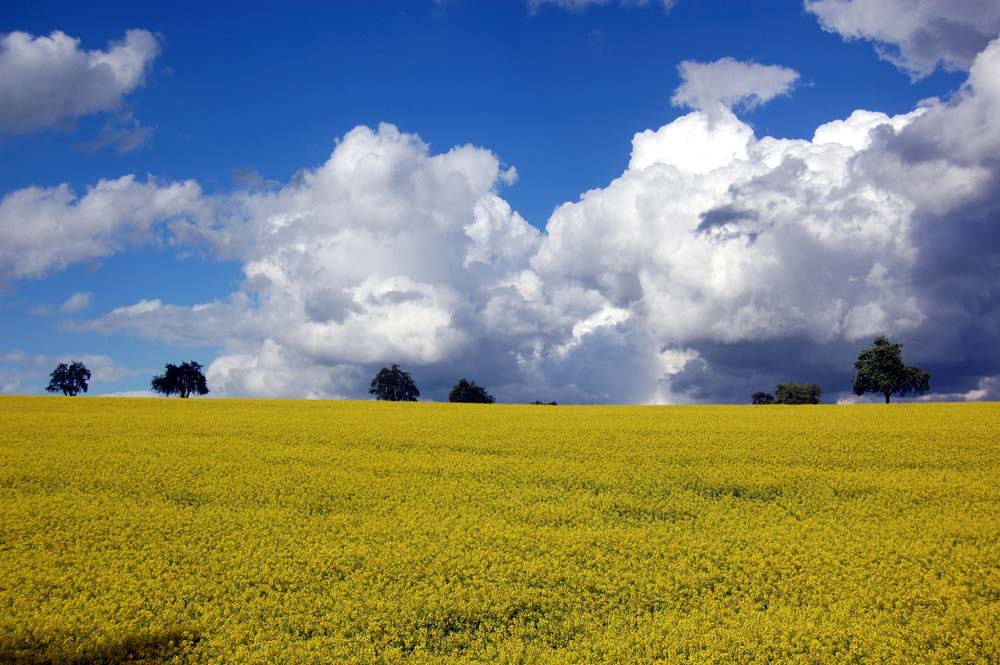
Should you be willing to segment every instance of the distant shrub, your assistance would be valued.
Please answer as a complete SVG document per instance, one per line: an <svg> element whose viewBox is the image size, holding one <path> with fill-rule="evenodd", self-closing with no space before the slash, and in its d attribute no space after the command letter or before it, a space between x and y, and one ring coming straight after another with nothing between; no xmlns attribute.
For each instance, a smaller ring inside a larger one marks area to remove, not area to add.
<svg viewBox="0 0 1000 665"><path fill-rule="evenodd" d="M802 384L789 381L778 385L776 390L774 403L779 404L799 405L800 404L818 404L822 393L821 387L817 384Z"/></svg>
<svg viewBox="0 0 1000 665"><path fill-rule="evenodd" d="M471 382L463 377L453 388L449 394L449 402L458 403L478 403L491 404L495 402L495 398L484 389L473 381Z"/></svg>

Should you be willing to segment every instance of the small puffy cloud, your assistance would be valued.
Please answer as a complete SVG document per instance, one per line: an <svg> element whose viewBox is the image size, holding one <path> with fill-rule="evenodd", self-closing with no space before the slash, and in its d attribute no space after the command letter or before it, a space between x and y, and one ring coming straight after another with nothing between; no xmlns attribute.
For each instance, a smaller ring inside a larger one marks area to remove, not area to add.
<svg viewBox="0 0 1000 665"><path fill-rule="evenodd" d="M727 57L711 62L682 61L677 67L682 81L671 100L674 105L710 112L721 106L727 109L739 108L750 109L765 103L778 96L788 94L800 75L795 70L776 65L763 65L753 62L743 62Z"/></svg>
<svg viewBox="0 0 1000 665"><path fill-rule="evenodd" d="M28 278L37 278L80 262L96 260L114 253L128 245L149 242L158 226L173 220L200 216L207 209L198 184L192 181L162 184L151 178L141 183L132 174L112 180L101 180L80 198L65 184L49 188L31 187L15 191L0 199L0 281Z"/></svg>
<svg viewBox="0 0 1000 665"><path fill-rule="evenodd" d="M93 303L93 296L91 292L76 292L59 306L59 312L65 314L77 313L90 307Z"/></svg>
<svg viewBox="0 0 1000 665"><path fill-rule="evenodd" d="M118 109L125 95L144 83L146 72L159 51L159 43L154 35L144 30L128 30L123 41L111 42L105 50L84 51L80 47L80 40L57 30L47 36L35 36L22 32L13 32L0 36L0 120L0 133L21 134L63 125L77 117Z"/></svg>
<svg viewBox="0 0 1000 665"><path fill-rule="evenodd" d="M837 33L849 40L862 39L874 42L880 56L907 72L915 79L923 78L939 67L949 70L966 70L988 43L1000 33L1000 4L992 0L805 0L805 9L816 15L824 29Z"/></svg>

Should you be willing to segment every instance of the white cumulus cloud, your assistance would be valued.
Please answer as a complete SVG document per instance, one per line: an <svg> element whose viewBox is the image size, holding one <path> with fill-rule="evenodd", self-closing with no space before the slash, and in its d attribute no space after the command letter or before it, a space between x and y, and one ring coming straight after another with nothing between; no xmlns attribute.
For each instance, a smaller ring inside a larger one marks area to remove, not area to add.
<svg viewBox="0 0 1000 665"><path fill-rule="evenodd" d="M31 187L15 191L0 199L0 283L6 280L41 277L80 262L96 260L110 255L130 244L148 242L156 226L179 218L200 215L205 209L200 187L193 181L162 184L151 178L141 183L132 174L111 180L101 180L79 198L67 184L49 188Z"/></svg>
<svg viewBox="0 0 1000 665"><path fill-rule="evenodd" d="M712 62L682 61L677 68L682 81L671 100L675 106L683 106L702 111L713 111L718 107L752 109L778 96L788 94L800 75L796 71L782 66L739 61L728 56Z"/></svg>
<svg viewBox="0 0 1000 665"><path fill-rule="evenodd" d="M788 379L821 383L832 397L849 387L851 362L876 333L903 341L907 361L929 369L938 394L992 395L988 377L1000 375L1000 264L1000 234L996 233L1000 195L1000 40L977 55L963 89L946 103L931 101L895 117L864 109L819 126L810 140L759 136L726 106L689 113L657 129L636 133L628 168L613 181L557 208L541 235L501 197L505 181L499 158L487 149L467 145L436 153L417 136L388 125L355 128L342 137L326 161L285 184L210 199L181 185L183 210L203 211L177 217L168 227L175 241L201 245L242 264L245 281L226 299L186 308L151 297L80 325L90 330L221 348L207 372L214 395L363 396L374 369L396 361L411 371L426 396L441 398L459 376L474 378L503 400L647 402L748 399L749 394ZM161 188L147 184L137 198L153 200ZM179 206L168 206L147 217L155 221Z"/></svg>
<svg viewBox="0 0 1000 665"><path fill-rule="evenodd" d="M122 41L111 42L105 50L84 51L80 47L80 40L57 30L46 36L35 36L21 31L0 35L0 109L0 133L19 134L59 126L77 117L118 109L125 95L144 83L146 72L159 51L159 43L154 35L144 30L129 30Z"/></svg>
<svg viewBox="0 0 1000 665"><path fill-rule="evenodd" d="M950 70L964 70L970 67L975 58L1000 31L1000 5L994 0L804 0L805 9L816 15L825 29L839 34L849 40L862 39L874 42L880 56L906 71L915 79L925 77L939 67Z"/></svg>

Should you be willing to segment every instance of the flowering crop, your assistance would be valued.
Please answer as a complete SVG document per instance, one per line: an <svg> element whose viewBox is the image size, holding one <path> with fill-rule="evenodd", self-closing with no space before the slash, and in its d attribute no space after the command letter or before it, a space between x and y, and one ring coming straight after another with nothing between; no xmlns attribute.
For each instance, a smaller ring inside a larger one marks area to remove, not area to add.
<svg viewBox="0 0 1000 665"><path fill-rule="evenodd" d="M350 663L579 662L1000 662L1000 404L915 404L797 407L572 407L344 402L0 397L0 662Z"/></svg>

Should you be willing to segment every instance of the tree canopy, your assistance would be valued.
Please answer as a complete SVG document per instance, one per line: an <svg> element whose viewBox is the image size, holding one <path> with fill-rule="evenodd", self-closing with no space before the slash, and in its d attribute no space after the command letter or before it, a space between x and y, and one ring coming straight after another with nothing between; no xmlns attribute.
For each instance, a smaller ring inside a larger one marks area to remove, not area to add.
<svg viewBox="0 0 1000 665"><path fill-rule="evenodd" d="M390 368L382 367L372 381L370 386L369 393L375 396L375 400L392 401L417 401L420 392L409 373L402 370L398 365L394 364Z"/></svg>
<svg viewBox="0 0 1000 665"><path fill-rule="evenodd" d="M817 384L796 383L789 381L778 385L774 397L774 404L800 405L805 404L818 404L822 393L822 388Z"/></svg>
<svg viewBox="0 0 1000 665"><path fill-rule="evenodd" d="M490 404L495 402L494 397L488 393L485 389L474 382L469 381L464 377L459 380L449 393L449 402L468 403L479 403Z"/></svg>
<svg viewBox="0 0 1000 665"><path fill-rule="evenodd" d="M151 382L152 390L167 396L178 395L182 398L187 398L192 395L206 395L209 391L205 377L202 371L202 365L194 361L190 361L176 365L169 363L165 365L165 372L161 375L155 376Z"/></svg>
<svg viewBox="0 0 1000 665"><path fill-rule="evenodd" d="M903 345L891 342L884 336L879 336L873 342L872 346L862 351L854 364L853 385L853 393L859 396L869 392L882 394L888 405L891 395L903 396L909 393L923 394L929 391L929 374L918 367L904 365L901 354Z"/></svg>
<svg viewBox="0 0 1000 665"><path fill-rule="evenodd" d="M91 371L81 362L73 361L69 365L60 362L50 375L50 381L46 389L49 392L61 392L66 396L75 396L81 392L87 393L88 383L91 377Z"/></svg>
<svg viewBox="0 0 1000 665"><path fill-rule="evenodd" d="M755 392L752 396L752 404L757 405L763 405L772 404L776 401L772 394L760 391L761 392Z"/></svg>

